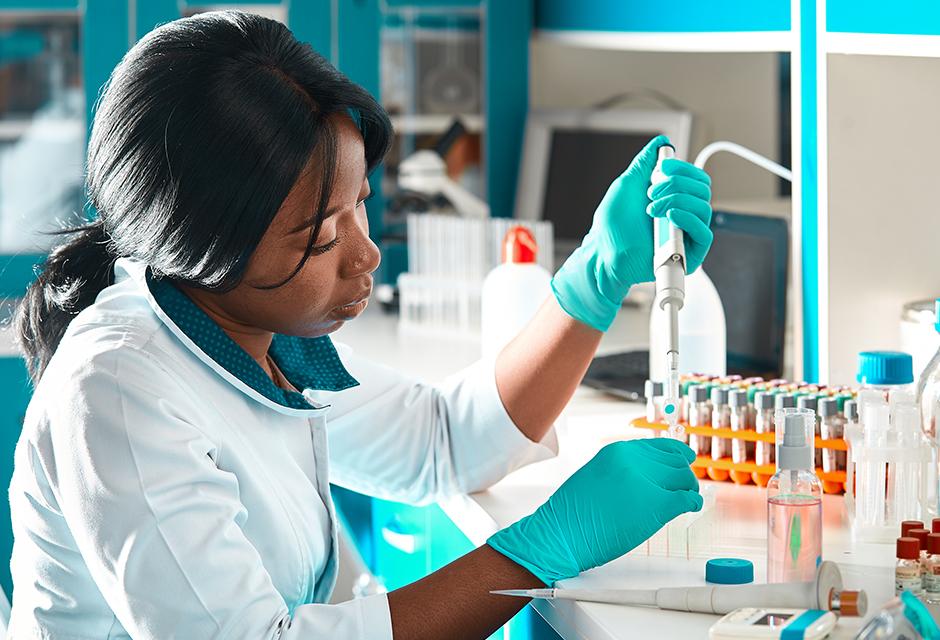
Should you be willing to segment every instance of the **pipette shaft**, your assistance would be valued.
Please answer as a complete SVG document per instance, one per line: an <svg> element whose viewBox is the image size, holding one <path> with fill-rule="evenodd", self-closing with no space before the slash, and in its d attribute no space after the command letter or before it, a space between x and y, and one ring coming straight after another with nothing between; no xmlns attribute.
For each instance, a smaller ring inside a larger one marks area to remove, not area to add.
<svg viewBox="0 0 940 640"><path fill-rule="evenodd" d="M672 437L683 438L683 431L678 422L679 412L679 346L678 313L684 302L684 281L686 262L683 232L669 221L665 216L654 219L654 272L656 284L655 304L665 311L667 344L665 353L653 357L664 357L666 361L666 378L664 382L663 414ZM657 164L651 178L651 184L656 185L666 179L661 169L663 161L674 156L674 149L668 145L659 148Z"/></svg>

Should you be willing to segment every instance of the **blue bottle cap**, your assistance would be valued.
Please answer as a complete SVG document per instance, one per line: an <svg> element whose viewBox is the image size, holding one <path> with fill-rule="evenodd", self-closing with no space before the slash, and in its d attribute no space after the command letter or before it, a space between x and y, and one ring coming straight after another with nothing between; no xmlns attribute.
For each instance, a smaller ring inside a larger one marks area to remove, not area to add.
<svg viewBox="0 0 940 640"><path fill-rule="evenodd" d="M940 297L935 302L935 329L940 333Z"/></svg>
<svg viewBox="0 0 940 640"><path fill-rule="evenodd" d="M754 568L752 562L745 559L733 558L714 558L707 561L705 571L705 578L706 582L718 584L745 584L753 582L754 578Z"/></svg>
<svg viewBox="0 0 940 640"><path fill-rule="evenodd" d="M888 351L870 351L858 353L858 368L857 381L862 384L877 385L887 385L908 384L913 382L913 367L911 355L902 352Z"/></svg>

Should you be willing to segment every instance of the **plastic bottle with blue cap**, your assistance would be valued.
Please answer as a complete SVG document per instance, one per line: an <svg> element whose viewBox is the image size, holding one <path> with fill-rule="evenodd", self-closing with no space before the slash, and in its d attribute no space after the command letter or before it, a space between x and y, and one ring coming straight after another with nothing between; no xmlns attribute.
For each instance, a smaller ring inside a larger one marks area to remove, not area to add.
<svg viewBox="0 0 940 640"><path fill-rule="evenodd" d="M914 382L913 375L913 360L911 354L895 351L863 351L858 354L858 365L857 382L862 383L862 391L870 390L883 392L885 401L889 402L892 394L906 389Z"/></svg>

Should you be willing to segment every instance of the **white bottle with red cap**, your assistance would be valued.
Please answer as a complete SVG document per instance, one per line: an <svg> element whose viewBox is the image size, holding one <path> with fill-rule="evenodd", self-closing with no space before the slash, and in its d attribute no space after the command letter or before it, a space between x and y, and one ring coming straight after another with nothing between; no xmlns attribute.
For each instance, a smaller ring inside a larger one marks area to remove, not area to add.
<svg viewBox="0 0 940 640"><path fill-rule="evenodd" d="M516 225L510 228L505 237L502 248L502 263L491 271L484 280L481 297L481 344L483 356L487 358L495 357L526 325L551 293L551 274L536 262L538 248L532 233L525 227Z"/></svg>

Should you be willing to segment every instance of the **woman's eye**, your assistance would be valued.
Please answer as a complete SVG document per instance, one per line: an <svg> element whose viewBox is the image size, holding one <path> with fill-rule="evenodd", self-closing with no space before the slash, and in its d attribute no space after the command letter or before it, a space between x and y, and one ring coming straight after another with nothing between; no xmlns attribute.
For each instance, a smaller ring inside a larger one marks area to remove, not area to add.
<svg viewBox="0 0 940 640"><path fill-rule="evenodd" d="M324 253L334 248L339 242L339 236L330 241L322 245L314 246L310 251L315 255L319 255Z"/></svg>

